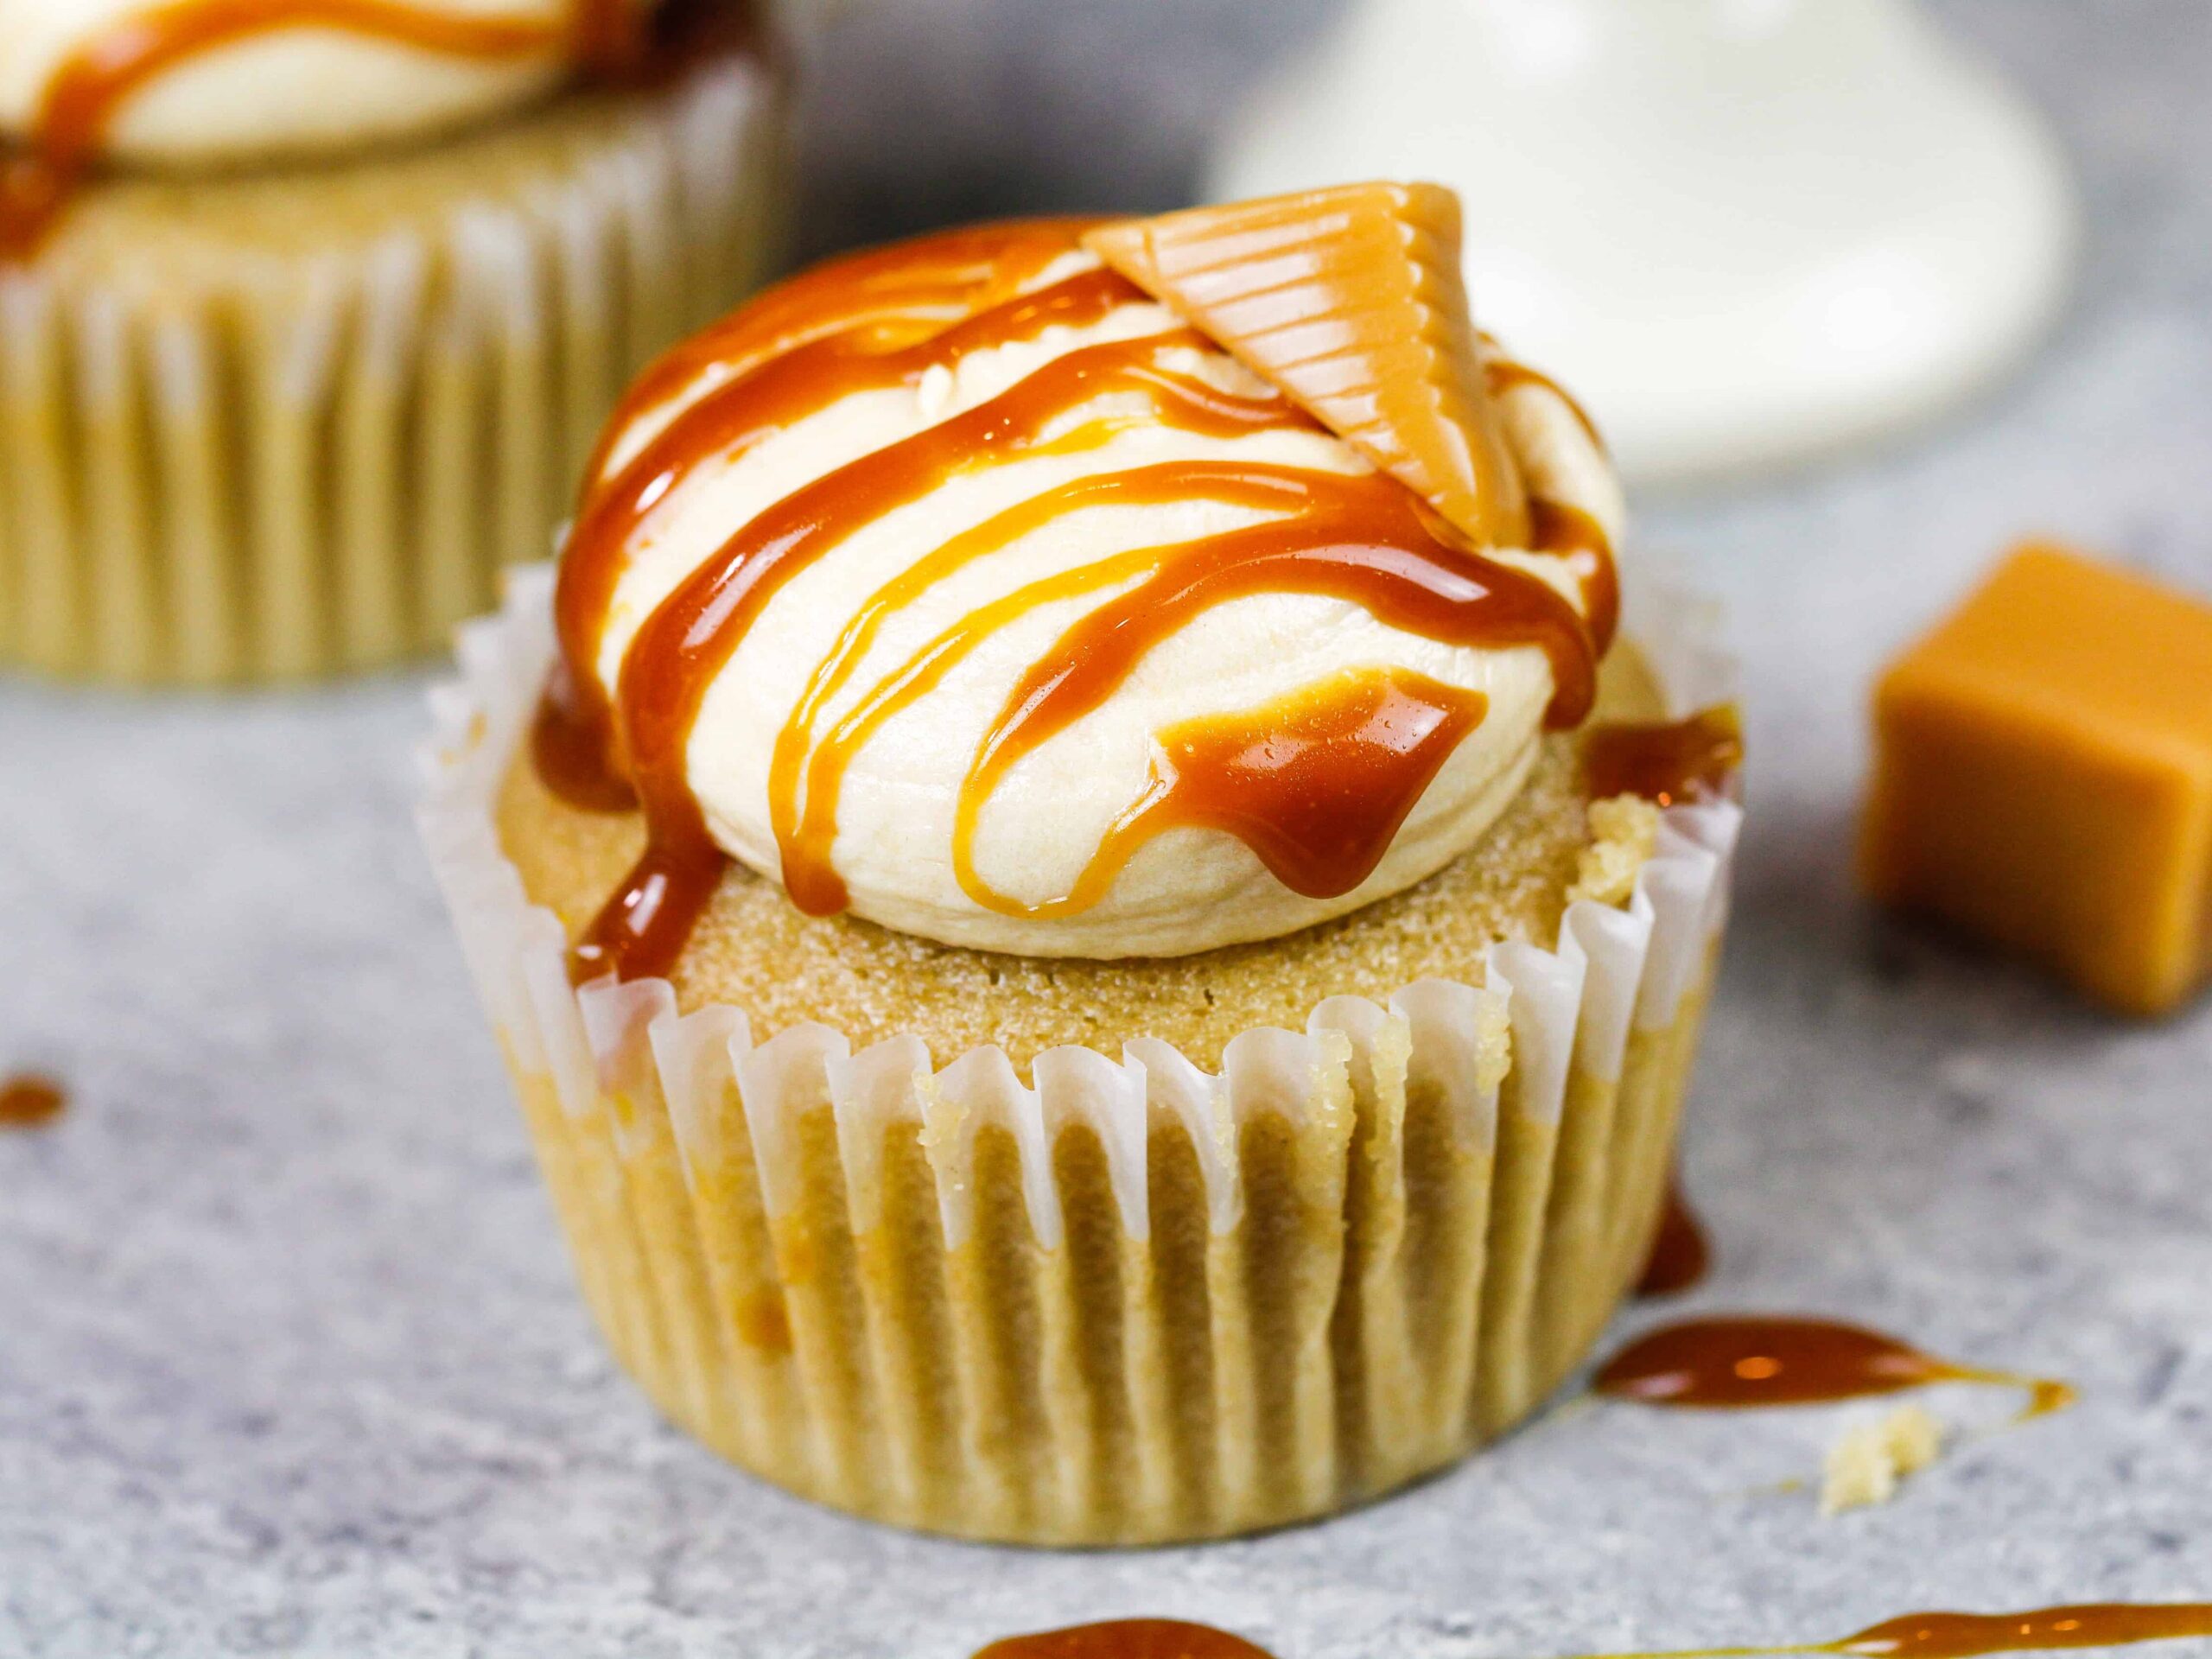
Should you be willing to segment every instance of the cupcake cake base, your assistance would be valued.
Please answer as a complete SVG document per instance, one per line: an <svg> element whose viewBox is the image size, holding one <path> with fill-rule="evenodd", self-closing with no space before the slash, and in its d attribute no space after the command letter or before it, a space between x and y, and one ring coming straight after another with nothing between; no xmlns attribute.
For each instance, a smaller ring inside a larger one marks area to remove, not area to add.
<svg viewBox="0 0 2212 1659"><path fill-rule="evenodd" d="M120 681L212 683L299 677L382 663L442 647L460 621L493 603L499 566L544 557L581 464L618 392L645 359L738 300L772 262L782 163L778 84L754 59L724 55L652 89L571 92L531 113L413 152L372 155L349 164L212 178L106 179L86 188L34 262L0 273L0 664Z"/></svg>
<svg viewBox="0 0 2212 1659"><path fill-rule="evenodd" d="M559 813L517 760L551 653L544 579L518 581L504 616L465 635L466 682L442 698L423 825L472 967L499 1034L589 1302L618 1357L670 1416L741 1465L791 1490L869 1517L971 1537L1038 1543L1148 1543L1256 1529L1332 1511L1443 1466L1523 1417L1573 1368L1640 1268L1659 1217L1678 1116L1719 939L1738 810L1728 803L1669 809L1622 903L1575 898L1576 874L1619 863L1587 827L1572 739L1556 739L1522 799L1480 849L1405 894L1290 939L1162 963L1045 963L917 944L855 922L788 921L807 941L702 925L743 945L687 964L677 980L569 988L563 950L625 854L620 821ZM1652 677L1614 675L1617 718L1726 700L1729 670L1697 608L1657 595L1642 608ZM733 873L717 905L745 906L752 879ZM1311 998L1317 982L1370 993Z"/></svg>

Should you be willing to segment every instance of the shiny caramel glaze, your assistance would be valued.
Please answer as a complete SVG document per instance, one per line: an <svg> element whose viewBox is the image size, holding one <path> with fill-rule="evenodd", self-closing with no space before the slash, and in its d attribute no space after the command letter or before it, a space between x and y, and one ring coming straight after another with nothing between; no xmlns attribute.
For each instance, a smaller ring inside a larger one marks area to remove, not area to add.
<svg viewBox="0 0 2212 1659"><path fill-rule="evenodd" d="M0 261L21 261L37 252L69 196L91 167L107 127L127 100L167 71L207 52L283 29L315 28L372 38L451 58L497 62L561 51L581 63L604 69L628 67L640 56L649 24L649 12L621 0L572 0L565 16L551 20L485 15L458 17L399 0L167 0L118 20L59 64L46 86L27 143L0 162Z"/></svg>
<svg viewBox="0 0 2212 1659"><path fill-rule="evenodd" d="M0 1128L25 1128L40 1127L55 1119L67 1109L68 1096L63 1086L53 1077L34 1073L21 1073L0 1080Z"/></svg>
<svg viewBox="0 0 2212 1659"><path fill-rule="evenodd" d="M1097 1623L1001 1639L978 1650L973 1659L1274 1659L1266 1650L1235 1635L1207 1625L1162 1618L1129 1618Z"/></svg>
<svg viewBox="0 0 2212 1659"><path fill-rule="evenodd" d="M1909 1614L1885 1621L1817 1650L1840 1654L1893 1656L1899 1659L1972 1659L1981 1655L2125 1644L2212 1635L2212 1602L2164 1604L2088 1603L1998 1614L1935 1611Z"/></svg>
<svg viewBox="0 0 2212 1659"><path fill-rule="evenodd" d="M1909 1613L1882 1621L1847 1637L1827 1643L1661 1650L1579 1656L1582 1659L1752 1659L1764 1655L1867 1656L1871 1659L1979 1659L1980 1656L2124 1645L2212 1635L2212 1603L2097 1603L1989 1614L1939 1611Z"/></svg>
<svg viewBox="0 0 2212 1659"><path fill-rule="evenodd" d="M853 392L916 385L927 371L978 345L1030 339L1046 327L1095 316L1130 291L1109 278L1017 298L1020 283L1067 251L1088 220L1032 220L960 230L829 262L783 282L653 362L625 394L591 462L560 570L555 620L568 672L556 688L575 735L597 744L607 769L623 769L613 707L589 670L632 541L647 516L687 471L709 454L737 457L779 429ZM611 448L619 436L687 388L709 381L709 389L615 468Z"/></svg>
<svg viewBox="0 0 2212 1659"><path fill-rule="evenodd" d="M1532 496L1529 503L1530 549L1562 558L1582 593L1585 622L1599 653L1608 648L1617 632L1620 610L1618 579L1609 537L1594 517L1568 504Z"/></svg>
<svg viewBox="0 0 2212 1659"><path fill-rule="evenodd" d="M1210 461L1162 463L1084 478L1028 500L910 562L861 607L814 673L774 744L768 792L785 890L802 911L831 914L849 897L831 861L842 773L865 741L997 630L1055 599L1126 588L1067 629L1025 675L980 746L957 804L955 869L976 902L1012 913L1061 914L1096 901L1142 841L1177 824L1205 824L1237 836L1300 893L1348 893L1370 873L1421 791L1482 711L1402 682L1308 725L1305 740L1271 749L1254 738L1250 715L1227 715L1218 733L1162 733L1154 778L1073 889L1040 906L1020 904L983 884L969 855L982 807L1013 764L1111 696L1145 652L1213 605L1263 591L1350 599L1391 625L1458 645L1537 645L1552 664L1554 728L1582 721L1617 613L1610 551L1595 522L1561 506L1538 526L1583 587L1589 621L1542 581L1485 556L1391 477ZM665 974L718 880L722 862L687 781L685 747L709 684L782 585L860 529L982 461L1102 445L1127 414L1068 429L1065 416L1106 393L1126 394L1159 422L1213 436L1317 425L1279 391L1238 394L1168 365L1173 353L1211 344L1187 329L1069 351L998 397L812 481L742 525L641 625L610 700L591 669L632 543L672 487L709 456L737 457L772 433L855 392L911 385L967 353L1090 321L1142 296L1106 268L1024 289L1096 221L1056 219L979 227L838 261L794 278L661 361L630 393L591 469L563 562L555 608L565 667L537 728L546 779L578 804L619 802L618 778L634 790L649 826L647 849L572 955L576 977ZM1267 523L1062 572L967 616L872 685L826 730L823 712L849 684L888 617L962 567L1084 507L1200 499L1269 510ZM1306 846L1321 817L1291 798L1313 791L1358 810ZM653 428L661 404L703 385L678 414ZM631 454L612 447L636 423L651 434Z"/></svg>
<svg viewBox="0 0 2212 1659"><path fill-rule="evenodd" d="M1678 1173L1669 1178L1663 1211L1651 1250L1634 1291L1637 1295L1649 1298L1675 1295L1693 1287L1706 1277L1710 1267L1710 1247L1703 1225L1688 1201Z"/></svg>
<svg viewBox="0 0 2212 1659"><path fill-rule="evenodd" d="M1192 210L1102 226L1085 238L1091 250L1293 398L1382 469L1401 480L1479 545L1527 545L1523 486L1497 421L1460 274L1461 216L1457 195L1435 184L1372 182Z"/></svg>
<svg viewBox="0 0 2212 1659"><path fill-rule="evenodd" d="M532 762L537 772L555 794L569 805L595 812L626 812L637 808L637 797L626 777L607 763L605 727L587 712L585 703L563 666L556 668L553 680L540 700L533 719L531 737Z"/></svg>
<svg viewBox="0 0 2212 1659"><path fill-rule="evenodd" d="M1577 1659L1754 1659L1762 1655L1829 1655L1866 1659L1980 1659L1983 1656L2125 1645L2212 1636L2212 1602L2083 1604L1997 1613L1932 1611L1898 1615L1832 1642L1741 1646L1579 1656ZM979 1649L973 1659L1273 1659L1265 1649L1213 1627L1166 1619L1135 1618L1105 1622L1003 1639Z"/></svg>
<svg viewBox="0 0 2212 1659"><path fill-rule="evenodd" d="M1217 830L1243 841L1283 885L1308 897L1331 898L1357 887L1378 865L1405 819L1450 754L1487 712L1487 698L1408 671L1351 671L1249 710L1175 724L1157 734L1149 785L1115 823L1067 896L1023 906L990 890L975 874L971 854L973 819L963 823L955 857L967 891L991 907L1039 916L1076 911L1096 903L1141 845L1168 830L1185 827Z"/></svg>
<svg viewBox="0 0 2212 1659"><path fill-rule="evenodd" d="M1739 717L1732 704L1705 709L1681 721L1649 725L1603 725L1592 729L1585 744L1585 764L1588 793L1595 800L1623 794L1641 795L1662 805L1717 798L1727 793L1742 762L1743 743Z"/></svg>
<svg viewBox="0 0 2212 1659"><path fill-rule="evenodd" d="M1592 1385L1598 1393L1649 1404L1694 1408L1737 1408L1828 1402L1890 1393L1934 1382L1964 1382L2021 1388L2030 1392L2030 1417L2071 1405L2075 1392L2064 1382L1962 1364L1926 1353L1882 1333L1840 1322L1783 1316L1738 1316L1694 1319L1661 1326L1639 1337L1601 1367Z"/></svg>

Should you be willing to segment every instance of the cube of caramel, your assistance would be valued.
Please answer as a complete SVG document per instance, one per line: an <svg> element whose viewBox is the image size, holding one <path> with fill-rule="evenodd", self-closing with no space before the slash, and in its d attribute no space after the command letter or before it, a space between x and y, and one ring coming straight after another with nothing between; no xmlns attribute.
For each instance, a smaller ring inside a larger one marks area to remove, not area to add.
<svg viewBox="0 0 2212 1659"><path fill-rule="evenodd" d="M2041 962L2091 996L2126 1012L2151 1014L2173 1008L2212 972L2212 607L2055 547L2031 544L2017 550L1962 607L1890 665L1875 692L1876 757L1859 855L1864 884L1877 899L1928 912Z"/></svg>

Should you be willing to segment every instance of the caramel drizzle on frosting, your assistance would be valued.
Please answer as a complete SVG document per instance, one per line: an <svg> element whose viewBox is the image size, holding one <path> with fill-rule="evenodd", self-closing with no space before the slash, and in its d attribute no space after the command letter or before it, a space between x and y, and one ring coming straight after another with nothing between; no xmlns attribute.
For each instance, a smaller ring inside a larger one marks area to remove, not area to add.
<svg viewBox="0 0 2212 1659"><path fill-rule="evenodd" d="M1488 697L1405 669L1351 671L1249 710L1179 722L1158 734L1148 786L1109 829L1069 895L1057 901L1018 906L1027 915L1078 910L1098 901L1140 847L1169 829L1192 828L1225 832L1246 844L1283 886L1310 898L1332 897L1363 881L1379 864L1403 823L1450 755L1487 714ZM974 874L969 842L958 848L961 879L969 892L997 909L1017 907L986 887Z"/></svg>
<svg viewBox="0 0 2212 1659"><path fill-rule="evenodd" d="M1537 540L1569 559L1589 601L1588 621L1543 580L1481 555L1395 479L1218 461L1158 464L1078 479L1015 505L905 566L863 604L812 676L772 748L769 804L787 893L810 914L842 910L849 897L831 860L842 773L867 740L992 634L1043 603L1120 588L1066 630L1028 669L978 747L957 802L955 861L963 886L977 903L1017 915L1065 914L1096 902L1142 842L1179 824L1236 835L1286 884L1309 896L1338 896L1366 880L1431 779L1484 713L1482 698L1406 672L1344 676L1274 704L1157 733L1153 774L1069 893L1037 906L995 892L974 870L973 837L991 792L1018 760L1110 698L1147 652L1216 604L1262 591L1319 594L1350 600L1392 626L1458 645L1541 647L1554 671L1553 727L1584 719L1614 614L1611 560L1595 522L1563 505L1548 512ZM1081 220L983 226L840 262L796 278L650 369L609 427L617 435L679 391L709 387L619 467L596 459L561 570L556 614L563 660L539 724L539 768L550 785L583 805L616 804L610 773L633 788L648 826L648 848L572 953L575 977L664 976L672 966L725 864L686 778L687 742L709 684L783 585L864 527L974 467L1008 458L1102 447L1141 405L1146 418L1211 436L1316 426L1278 391L1236 395L1172 366L1173 354L1211 343L1189 328L1071 350L992 399L817 479L745 523L657 607L631 641L611 700L592 668L632 540L671 488L708 457L739 455L769 435L856 391L914 385L933 366L1142 300L1134 285L1103 269L1031 290L1023 286L1076 244ZM1198 499L1266 508L1278 516L1247 529L1117 555L1040 581L970 613L868 689L825 732L823 721L891 615L963 566L1084 507ZM1116 413L1069 428L1068 416L1109 393Z"/></svg>
<svg viewBox="0 0 2212 1659"><path fill-rule="evenodd" d="M118 20L59 64L46 86L28 143L0 162L0 261L19 261L36 253L67 200L91 167L100 140L126 99L179 64L254 36L289 29L315 28L387 41L452 58L497 63L556 51L597 69L633 65L646 37L648 11L619 0L570 0L564 16L549 19L493 15L458 16L397 0L171 0Z"/></svg>
<svg viewBox="0 0 2212 1659"><path fill-rule="evenodd" d="M1521 385L1533 385L1550 393L1565 406L1592 444L1603 450L1605 444L1600 431L1584 405L1549 375L1526 364L1498 354L1498 341L1486 334L1481 339L1489 354L1484 365L1487 388L1494 399Z"/></svg>

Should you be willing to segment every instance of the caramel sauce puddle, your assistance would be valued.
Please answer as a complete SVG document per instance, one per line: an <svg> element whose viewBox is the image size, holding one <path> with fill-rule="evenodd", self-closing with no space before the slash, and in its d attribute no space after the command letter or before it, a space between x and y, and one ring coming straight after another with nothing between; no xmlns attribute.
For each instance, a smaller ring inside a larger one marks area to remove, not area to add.
<svg viewBox="0 0 2212 1659"><path fill-rule="evenodd" d="M2212 1603L2094 1603L1992 1614L1939 1611L1903 1614L1832 1642L1806 1644L1726 1647L1584 1656L1580 1659L1753 1659L1757 1656L1802 1655L1866 1656L1871 1659L1978 1659L1979 1656L2120 1645L2212 1635Z"/></svg>
<svg viewBox="0 0 2212 1659"><path fill-rule="evenodd" d="M68 1107L68 1092L58 1080L39 1073L18 1073L0 1081L0 1129L16 1129L42 1127L58 1118Z"/></svg>
<svg viewBox="0 0 2212 1659"><path fill-rule="evenodd" d="M1599 1369L1592 1386L1600 1395L1658 1406L1723 1408L1833 1402L1884 1395L1932 1383L1961 1382L2021 1389L2030 1395L2022 1420L2054 1413L2073 1404L2076 1392L2064 1382L1961 1363L1929 1354L1883 1333L1847 1323L1787 1316L1722 1316L1664 1325L1635 1339Z"/></svg>
<svg viewBox="0 0 2212 1659"><path fill-rule="evenodd" d="M1704 1225L1689 1205L1678 1175L1669 1177L1661 1221L1649 1256L1634 1289L1638 1297L1658 1298L1681 1294L1706 1279L1711 1266L1711 1249Z"/></svg>
<svg viewBox="0 0 2212 1659"><path fill-rule="evenodd" d="M1980 1659L1982 1656L2133 1644L2212 1635L2212 1602L2183 1603L2094 1603L1989 1614L1942 1611L1904 1613L1829 1643L1753 1645L1577 1656L1577 1659L1758 1659L1758 1656L1826 1655L1862 1659ZM974 1659L1274 1659L1264 1648L1214 1627L1166 1619L1139 1618L1109 1621L1004 1639L979 1649Z"/></svg>
<svg viewBox="0 0 2212 1659"><path fill-rule="evenodd" d="M973 1659L1274 1659L1267 1650L1243 1638L1211 1626L1164 1618L1128 1618L1102 1622L1000 1639L978 1650Z"/></svg>

